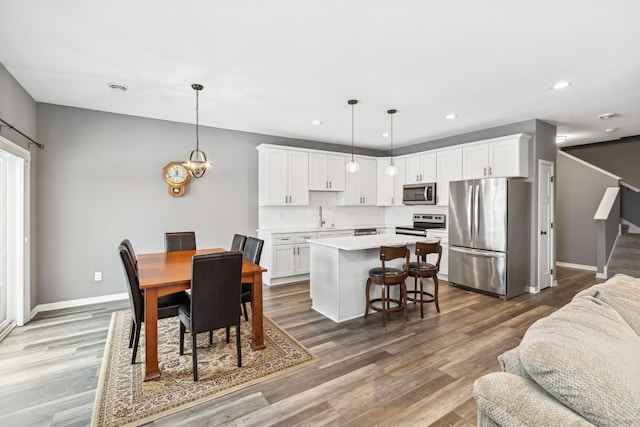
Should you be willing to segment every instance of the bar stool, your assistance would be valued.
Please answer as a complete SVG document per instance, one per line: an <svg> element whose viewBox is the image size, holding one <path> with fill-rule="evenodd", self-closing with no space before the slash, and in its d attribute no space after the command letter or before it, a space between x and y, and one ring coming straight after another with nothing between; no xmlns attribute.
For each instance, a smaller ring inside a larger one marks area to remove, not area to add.
<svg viewBox="0 0 640 427"><path fill-rule="evenodd" d="M370 309L381 312L383 316L383 327L386 327L387 313L393 312L404 311L405 320L408 320L407 307L407 290L405 280L408 274L410 252L406 245L402 246L380 246L380 253L381 267L376 267L369 270L369 275L366 285L366 296L367 304L364 317L367 317ZM386 267L386 262L401 258L405 258L405 263L402 269L390 267ZM370 299L370 289L372 284L381 286L381 298ZM390 298L390 286L399 286L400 294L400 299ZM379 307L375 303L380 303ZM395 306L390 306L392 302Z"/></svg>
<svg viewBox="0 0 640 427"><path fill-rule="evenodd" d="M438 286L439 286L437 274L438 273L442 254L442 248L439 241L435 242L416 242L415 254L417 258L417 262L412 262L408 264L408 277L414 277L414 289L406 292L414 297L408 297L409 301L420 303L421 318L424 318L423 307L424 303L429 303L434 302L436 307L437 312L440 312L438 301ZM424 290L422 280L425 278L432 278L434 283L434 290L433 294ZM426 258L428 254L437 254L437 259L435 265L427 262ZM417 284L419 280L420 287L419 291Z"/></svg>

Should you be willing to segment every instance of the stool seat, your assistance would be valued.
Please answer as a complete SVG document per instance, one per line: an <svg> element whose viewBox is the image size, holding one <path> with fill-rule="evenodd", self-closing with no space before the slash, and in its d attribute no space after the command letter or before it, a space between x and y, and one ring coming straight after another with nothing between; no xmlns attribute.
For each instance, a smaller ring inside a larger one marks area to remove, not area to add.
<svg viewBox="0 0 640 427"><path fill-rule="evenodd" d="M438 269L436 265L425 263L410 262L409 265L408 271L409 275L412 275L419 272L420 273L426 273L433 272L437 273Z"/></svg>
<svg viewBox="0 0 640 427"><path fill-rule="evenodd" d="M366 298L367 304L364 317L367 317L370 309L376 311L381 312L383 316L383 327L386 327L386 322L388 313L402 311L404 312L405 320L408 320L407 307L407 291L405 281L408 276L408 268L410 253L406 245L398 247L386 246L380 247L380 253L381 267L375 267L370 269L366 285ZM384 262L404 257L405 261L403 268L387 267ZM381 298L370 298L370 289L373 284L381 287ZM399 286L399 298L392 298L390 294L390 286Z"/></svg>

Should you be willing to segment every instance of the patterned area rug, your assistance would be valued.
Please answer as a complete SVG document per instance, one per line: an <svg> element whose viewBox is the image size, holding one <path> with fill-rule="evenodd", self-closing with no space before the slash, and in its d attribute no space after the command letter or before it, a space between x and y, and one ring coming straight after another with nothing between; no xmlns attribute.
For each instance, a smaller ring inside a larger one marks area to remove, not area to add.
<svg viewBox="0 0 640 427"><path fill-rule="evenodd" d="M319 360L303 346L265 316L264 321L264 334L266 349L254 352L250 347L251 329L250 322L241 321L242 368L237 367L235 340L235 327L231 328L230 341L227 345L224 328L215 332L213 345L209 346L208 333L198 334L198 382L193 382L191 339L189 335L185 335L185 355L179 356L179 322L178 318L162 319L158 321L158 355L161 378L155 381L144 382L144 327L141 334L136 365L130 365L131 351L128 346L131 317L128 310L114 313L111 320L93 412L91 425L96 427L140 425L199 404L248 386L314 363Z"/></svg>

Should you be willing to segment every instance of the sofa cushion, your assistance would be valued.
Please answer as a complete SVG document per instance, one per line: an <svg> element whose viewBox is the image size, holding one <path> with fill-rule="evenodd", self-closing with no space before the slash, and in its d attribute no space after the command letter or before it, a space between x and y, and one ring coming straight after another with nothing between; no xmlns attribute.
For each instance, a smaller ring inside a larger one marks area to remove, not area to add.
<svg viewBox="0 0 640 427"><path fill-rule="evenodd" d="M640 336L640 279L621 274L617 274L612 278L601 284L595 285L575 295L573 299L578 299L587 296L591 296L604 302L618 312L621 316L636 333Z"/></svg>
<svg viewBox="0 0 640 427"><path fill-rule="evenodd" d="M474 397L478 406L479 425L484 426L496 425L505 426L564 426L581 427L593 425L560 403L534 382L513 374L501 372L486 374L475 381L473 387Z"/></svg>
<svg viewBox="0 0 640 427"><path fill-rule="evenodd" d="M531 380L531 378L526 371L522 365L520 359L518 347L516 347L505 352L498 356L498 359L501 366L503 372L506 372L518 375L524 378Z"/></svg>
<svg viewBox="0 0 640 427"><path fill-rule="evenodd" d="M640 364L638 360L640 353L640 338L628 325L614 309L596 298L585 296L571 302L546 318L538 320L528 329L519 346L520 360L528 374L543 388L561 402L594 424L601 426L637 426L640 419Z"/></svg>

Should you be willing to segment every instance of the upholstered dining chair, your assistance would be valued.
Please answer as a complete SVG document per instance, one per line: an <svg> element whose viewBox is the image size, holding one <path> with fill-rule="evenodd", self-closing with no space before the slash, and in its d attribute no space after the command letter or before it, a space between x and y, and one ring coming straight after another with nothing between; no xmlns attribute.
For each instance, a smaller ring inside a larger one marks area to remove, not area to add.
<svg viewBox="0 0 640 427"><path fill-rule="evenodd" d="M242 265L242 252L238 251L193 256L192 265L192 276L190 302L179 307L178 314L180 321L180 355L184 355L184 337L187 327L191 333L193 376L194 381L198 381L197 356L197 334L203 332L209 332L209 344L212 345L212 331L221 328L226 328L226 339L228 344L230 337L229 326L236 325L237 366L242 367L240 336L240 300Z"/></svg>
<svg viewBox="0 0 640 427"><path fill-rule="evenodd" d="M377 267L369 269L369 275L366 285L366 298L367 304L364 317L367 317L370 309L381 312L383 316L383 327L386 327L387 314L391 312L404 311L405 320L408 320L407 307L407 291L405 281L407 277L410 256L410 252L406 244L403 246L380 246L380 253L381 267ZM381 286L381 298L370 298L370 289L373 284ZM396 268L387 265L387 262L404 257L405 261L403 268ZM390 298L391 286L399 286L399 298Z"/></svg>
<svg viewBox="0 0 640 427"><path fill-rule="evenodd" d="M233 251L243 251L247 238L246 236L239 234L234 234L230 250Z"/></svg>
<svg viewBox="0 0 640 427"><path fill-rule="evenodd" d="M264 243L262 239L252 237L248 237L243 252L243 258L255 264L259 264ZM241 298L244 317L246 322L248 320L248 316L246 303L251 303L252 299L252 283L242 283L242 293Z"/></svg>
<svg viewBox="0 0 640 427"><path fill-rule="evenodd" d="M179 251L192 250L196 250L196 239L195 232L192 231L188 232L169 232L165 233L165 251L168 252Z"/></svg>
<svg viewBox="0 0 640 427"><path fill-rule="evenodd" d="M129 239L123 239L121 243L121 244L125 245L133 261L136 269L137 271L138 265L137 257L133 248L133 246Z"/></svg>
<svg viewBox="0 0 640 427"><path fill-rule="evenodd" d="M415 254L417 259L416 262L410 262L408 268L408 276L414 278L414 290L407 290L408 296L408 300L416 303L420 303L421 318L424 318L424 312L423 307L425 303L435 303L436 309L438 313L440 312L438 300L438 288L439 286L437 274L439 270L442 253L442 248L439 241L435 242L416 242ZM434 283L434 289L433 294L424 290L422 279L431 278ZM436 253L436 264L427 263L427 255ZM418 290L418 281L420 285Z"/></svg>
<svg viewBox="0 0 640 427"><path fill-rule="evenodd" d="M123 243L119 245L119 252L128 286L127 286L129 297L132 319L130 333L129 348L133 348L131 363L135 365L141 329L145 316L145 310L144 293L140 288L138 274L132 257L126 245ZM158 319L173 317L178 315L178 310L179 306L187 302L188 298L187 293L182 292L160 297L158 300Z"/></svg>

